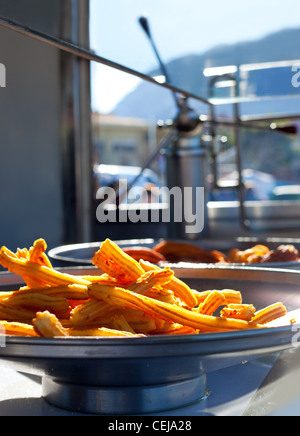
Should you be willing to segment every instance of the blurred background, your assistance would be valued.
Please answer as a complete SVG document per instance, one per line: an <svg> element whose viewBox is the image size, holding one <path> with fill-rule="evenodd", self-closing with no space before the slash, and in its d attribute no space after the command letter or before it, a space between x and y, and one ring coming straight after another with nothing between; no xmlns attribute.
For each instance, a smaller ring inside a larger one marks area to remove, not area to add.
<svg viewBox="0 0 300 436"><path fill-rule="evenodd" d="M168 132L178 112L173 93L169 89L142 79L143 75L165 79L157 58L139 23L139 17L146 16L150 24L152 35L167 70L170 85L192 96L189 100L190 110L202 117L201 131L194 134L202 151L202 179L206 189L207 207L205 238L217 239L244 236L300 236L300 140L298 131L300 115L300 20L300 3L296 0L254 0L250 2L229 1L169 0L35 0L0 0L0 63L5 66L6 84L0 88L1 134L0 184L1 205L0 214L0 242L12 249L28 246L39 237L46 238L49 248L65 244L98 241L104 239L163 238L168 236L168 224L99 223L96 218L97 201L96 193L100 186L115 186L122 177L131 183ZM166 182L166 157L159 152L148 166L147 171L136 183L141 186L163 186ZM59 44L62 40L109 61L106 65L61 49ZM108 66L109 62L118 64L138 74L132 74ZM236 127L239 122L245 123L241 129ZM224 122L210 123L212 119Z"/></svg>

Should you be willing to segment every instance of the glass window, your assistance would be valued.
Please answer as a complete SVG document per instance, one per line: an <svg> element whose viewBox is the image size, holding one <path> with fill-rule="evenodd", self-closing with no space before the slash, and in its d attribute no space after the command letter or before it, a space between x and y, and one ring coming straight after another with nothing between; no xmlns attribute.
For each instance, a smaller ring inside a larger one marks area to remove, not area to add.
<svg viewBox="0 0 300 436"><path fill-rule="evenodd" d="M278 200L294 201L300 199L300 143L298 131L300 124L300 4L298 0L254 0L250 2L213 0L206 2L195 0L125 0L110 0L91 0L91 47L99 55L150 76L161 76L163 73L150 41L138 20L143 16L147 17L152 37L167 71L169 81L172 85L213 102L217 124L205 123L201 133L202 144L207 148L209 173L206 181L211 202L236 201L240 199L236 186L239 180L237 161L237 132L234 127L241 120L244 124L238 135L241 152L241 164L244 199L248 201L271 202ZM137 140L137 150L143 148L144 152L135 155L134 164L140 167L163 136L165 129L157 129L158 120L166 124L176 116L178 109L170 91L99 64L92 64L92 110L99 115L99 135L104 135L105 117L109 115L121 124L126 120L135 130L140 132L140 120L148 126L148 133ZM189 103L198 115L211 117L210 106L191 98ZM122 152L118 151L110 162L104 152L101 159L106 163L115 163L120 156L119 165L124 164L124 155L131 156L132 152L124 147ZM151 168L161 177L164 171L164 160L160 157L153 162ZM225 80L218 80L211 86L213 77L226 74ZM130 140L128 131L122 135L125 142ZM118 140L114 129L112 143ZM239 119L235 118L237 107Z"/></svg>

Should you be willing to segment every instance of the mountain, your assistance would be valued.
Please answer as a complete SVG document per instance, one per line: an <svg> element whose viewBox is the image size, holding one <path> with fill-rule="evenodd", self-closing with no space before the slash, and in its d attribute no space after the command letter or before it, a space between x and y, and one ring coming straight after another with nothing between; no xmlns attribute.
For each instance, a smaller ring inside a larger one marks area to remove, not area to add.
<svg viewBox="0 0 300 436"><path fill-rule="evenodd" d="M173 85L205 98L208 98L208 79L204 77L203 70L208 67L279 61L300 59L300 28L278 31L259 40L242 42L231 45L220 45L202 54L190 55L173 60L166 65ZM144 82L135 90L126 96L113 111L114 114L120 116L137 117L153 121L170 119L175 115L176 109L171 92L158 86ZM287 85L291 86L292 71L290 76L286 77L287 71L283 77L279 71L274 79L278 85L285 89ZM280 110L297 111L299 102L288 100L290 101L281 101ZM275 111L268 104L259 106L252 104L250 111L263 113ZM200 112L205 109L204 104L194 103ZM150 75L162 74L160 71L151 71ZM261 79L258 75L255 86L259 86Z"/></svg>

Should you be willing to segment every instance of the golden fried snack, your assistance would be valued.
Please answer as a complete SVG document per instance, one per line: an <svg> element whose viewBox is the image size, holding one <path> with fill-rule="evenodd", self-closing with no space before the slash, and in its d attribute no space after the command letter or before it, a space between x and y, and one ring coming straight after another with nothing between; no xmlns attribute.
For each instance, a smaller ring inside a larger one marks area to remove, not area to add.
<svg viewBox="0 0 300 436"><path fill-rule="evenodd" d="M165 262L166 258L162 255L153 249L151 249L147 247L126 247L122 249L124 250L123 251L134 259L139 262L141 260L147 261L153 263L153 264L157 264L160 262Z"/></svg>
<svg viewBox="0 0 300 436"><path fill-rule="evenodd" d="M0 263L14 273L22 276L28 285L17 291L0 293L0 327L2 322L3 332L22 336L63 337L138 337L146 335L154 335L197 334L205 332L231 331L264 327L267 323L286 314L286 309L280 302L256 313L253 305L243 305L241 293L231 290L198 292L190 289L185 283L175 277L170 268L161 269L157 266L143 260L139 263L121 250L117 245L108 240L103 243L94 258L95 263L105 273L96 277L84 276L74 276L54 270L45 257L46 244L44 240L37 240L29 250L25 249L13 253L4 246L0 251ZM254 251L245 255L250 260L265 248L256 246ZM220 306L224 306L220 317L213 316Z"/></svg>
<svg viewBox="0 0 300 436"><path fill-rule="evenodd" d="M288 313L285 307L282 303L276 303L255 313L255 315L253 318L253 322L256 322L264 325L268 323L284 316Z"/></svg>
<svg viewBox="0 0 300 436"><path fill-rule="evenodd" d="M169 284L173 280L174 276L174 272L169 269L171 268L166 268L163 270L152 270L143 274L143 275L138 278L136 282L130 285L127 289L137 293L145 295L153 289L151 288L158 287L156 286L162 287Z"/></svg>
<svg viewBox="0 0 300 436"><path fill-rule="evenodd" d="M15 255L17 258L29 261L52 268L52 265L48 257L45 252L46 252L47 246L46 241L43 239L39 239L34 242L34 243L32 247L28 250L27 248L20 249L18 248L16 253ZM10 256L14 253L10 252Z"/></svg>
<svg viewBox="0 0 300 436"><path fill-rule="evenodd" d="M264 256L270 252L269 248L263 245L257 245L249 249L243 251L238 249L234 249L230 251L229 256L229 263L245 264L249 264L260 263L263 257Z"/></svg>
<svg viewBox="0 0 300 436"><path fill-rule="evenodd" d="M88 300L88 287L84 285L74 284L69 285L64 285L55 287L48 287L40 289L29 290L28 293L34 292L35 291L41 293L50 297L63 297L69 300Z"/></svg>
<svg viewBox="0 0 300 436"><path fill-rule="evenodd" d="M140 310L150 315L158 317L164 320L169 321L193 328L202 331L220 331L239 330L257 328L261 326L253 322L248 322L241 320L227 319L200 314L171 304L161 302L142 295L137 294L121 288L116 288L92 284L89 289L89 293L92 298L103 300L114 306L129 307Z"/></svg>
<svg viewBox="0 0 300 436"><path fill-rule="evenodd" d="M34 328L38 335L46 338L65 337L141 337L141 335L133 334L129 332L125 332L112 329L103 328L81 329L72 329L64 328L62 324L55 316L46 311L42 313L41 312L37 313L36 317L33 321Z"/></svg>
<svg viewBox="0 0 300 436"><path fill-rule="evenodd" d="M54 286L74 284L78 284L88 286L90 282L81 278L64 273L59 272L51 268L29 261L22 259L18 259L15 255L11 255L5 247L2 247L0 251L0 264L14 274L22 276L27 285L31 287Z"/></svg>
<svg viewBox="0 0 300 436"><path fill-rule="evenodd" d="M114 278L121 281L124 284L130 284L137 280L145 272L138 262L133 259L122 250L114 243L108 239L104 242L103 242L99 250L95 255L93 259L93 264L99 268L105 273Z"/></svg>
<svg viewBox="0 0 300 436"><path fill-rule="evenodd" d="M58 297L50 296L38 293L28 293L20 291L21 292L14 293L10 296L2 301L2 303L10 307L19 307L28 309L33 311L37 310L41 311L48 310L54 314L62 316L67 314L69 310L69 304L68 300L64 297Z"/></svg>
<svg viewBox="0 0 300 436"><path fill-rule="evenodd" d="M91 283L97 283L107 285L121 286L121 287L125 284L121 281L116 280L118 279L112 277L107 274L102 274L101 276L97 276L83 275L79 277L83 279L84 280L86 280L90 282Z"/></svg>
<svg viewBox="0 0 300 436"><path fill-rule="evenodd" d="M228 306L224 308L221 312L221 317L227 318L242 319L246 321L251 321L253 318L255 314L256 310L254 306L253 305L239 304L229 304Z"/></svg>
<svg viewBox="0 0 300 436"><path fill-rule="evenodd" d="M27 324L12 322L0 321L0 335L14 336L29 337L37 337L39 336L36 332L33 326Z"/></svg>
<svg viewBox="0 0 300 436"><path fill-rule="evenodd" d="M126 331L122 331L103 327L101 328L79 329L68 329L68 333L70 337L97 337L102 338L107 337L114 338L112 337L121 338L133 338L144 337L144 335L142 334L134 334Z"/></svg>
<svg viewBox="0 0 300 436"><path fill-rule="evenodd" d="M48 257L45 253L46 249L47 249L47 245L44 239L39 239L34 242L33 246L29 250L29 261L34 262L47 267L52 268L52 265Z"/></svg>
<svg viewBox="0 0 300 436"><path fill-rule="evenodd" d="M242 304L242 296L240 292L239 291L229 290L228 290L217 291L220 292L224 295L225 301L225 305L234 304ZM197 304L195 305L199 305L203 303L210 293L211 291L198 292L198 291L193 290L194 295L197 300Z"/></svg>
<svg viewBox="0 0 300 436"><path fill-rule="evenodd" d="M104 301L100 301L92 299L74 308L71 312L70 320L73 326L91 326L96 322L103 317L106 317L114 311L114 307Z"/></svg>
<svg viewBox="0 0 300 436"><path fill-rule="evenodd" d="M205 250L194 244L190 243L185 243L173 241L164 241L153 248L156 252L164 256L168 262L174 263L181 262L211 263L220 263L218 262L227 263L226 257L224 254L218 251L213 251Z"/></svg>
<svg viewBox="0 0 300 436"><path fill-rule="evenodd" d="M191 308L197 306L197 300L194 294L187 284L175 277L167 284L167 289L173 291L175 295L183 301L187 306ZM140 264L146 272L153 271L161 271L161 269L157 266L144 261L140 261Z"/></svg>
<svg viewBox="0 0 300 436"><path fill-rule="evenodd" d="M89 299L88 292L88 287L86 286L74 284L75 285L66 285L54 287L28 288L23 288L17 291L7 292L0 292L0 302L5 300L11 297L25 297L26 295L29 300L31 294L32 295L39 294L44 296L62 298L69 300L75 300L80 301Z"/></svg>
<svg viewBox="0 0 300 436"><path fill-rule="evenodd" d="M127 320L123 314L113 315L111 322L112 329L120 331L128 332L134 334L136 334L132 327L130 325Z"/></svg>
<svg viewBox="0 0 300 436"><path fill-rule="evenodd" d="M178 324L169 322L166 322L163 327L163 328L159 330L158 329L152 334L167 335L183 335L196 334L200 333L196 329Z"/></svg>
<svg viewBox="0 0 300 436"><path fill-rule="evenodd" d="M268 253L262 257L261 262L261 263L284 262L298 262L300 259L300 254L299 252L294 245L281 245L275 250L273 250Z"/></svg>
<svg viewBox="0 0 300 436"><path fill-rule="evenodd" d="M16 306L12 306L1 301L0 306L0 320L4 321L8 321L22 323L26 323L31 324L31 322L35 315L35 311L27 309L27 308Z"/></svg>
<svg viewBox="0 0 300 436"><path fill-rule="evenodd" d="M69 336L67 328L65 329L55 315L50 313L48 310L43 312L38 312L32 322L35 330L37 333L39 335L46 338L65 337Z"/></svg>
<svg viewBox="0 0 300 436"><path fill-rule="evenodd" d="M148 334L156 330L157 326L156 325L155 318L152 317L138 310L132 309L122 309L123 316L124 316L128 323L130 325L134 332L141 334Z"/></svg>
<svg viewBox="0 0 300 436"><path fill-rule="evenodd" d="M225 299L224 295L220 292L216 291L211 291L205 300L199 307L199 313L206 315L213 315L219 308L221 306L225 304Z"/></svg>
<svg viewBox="0 0 300 436"><path fill-rule="evenodd" d="M17 260L20 260L21 265L25 264L25 262L29 261L29 255L27 250L27 255L26 253L26 249L22 250L16 254L11 251L6 247L2 247L0 251L0 263L3 267L8 269L10 271L18 275L22 275L16 272L17 265ZM23 278L28 287L32 287L32 288L41 286L41 284L36 278L32 277L28 277L23 270ZM13 269L13 259L15 262L15 266ZM10 270L9 265L11 265L11 269Z"/></svg>
<svg viewBox="0 0 300 436"><path fill-rule="evenodd" d="M153 289L149 292L148 292L146 296L153 299L171 304L175 304L181 306L183 305L182 301L175 296L174 292L166 289L155 288L151 288Z"/></svg>

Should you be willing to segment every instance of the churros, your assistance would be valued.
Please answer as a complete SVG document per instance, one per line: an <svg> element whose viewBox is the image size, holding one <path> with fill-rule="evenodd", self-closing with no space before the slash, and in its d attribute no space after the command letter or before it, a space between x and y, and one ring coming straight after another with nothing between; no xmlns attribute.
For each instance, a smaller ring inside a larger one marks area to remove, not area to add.
<svg viewBox="0 0 300 436"><path fill-rule="evenodd" d="M204 302L200 304L199 309L199 313L206 315L213 315L219 308L221 306L225 304L225 296L220 292L216 291L212 291L207 297L204 301Z"/></svg>
<svg viewBox="0 0 300 436"><path fill-rule="evenodd" d="M0 251L0 264L11 272L22 277L26 285L15 291L0 293L0 326L6 335L51 338L97 337L136 338L157 335L185 335L262 328L269 322L286 314L286 309L281 302L258 311L251 305L243 304L241 292L229 289L198 292L176 277L169 267L163 269L149 262L135 260L109 239L103 242L94 257L95 275L71 275L54 269L46 254L47 243L42 239L38 239L30 249L19 249L14 253L4 246Z"/></svg>
<svg viewBox="0 0 300 436"><path fill-rule="evenodd" d="M77 329L68 328L64 328L62 324L55 316L47 311L37 313L36 317L33 321L34 328L41 336L49 338L66 337L138 337L142 335L138 335L128 332L126 332L114 329L102 328Z"/></svg>
<svg viewBox="0 0 300 436"><path fill-rule="evenodd" d="M3 246L0 251L0 263L11 272L22 277L29 287L46 286L54 286L74 284L88 285L91 283L84 279L64 273L60 273L52 268L47 267L34 262L12 256ZM35 286L31 286L33 282ZM28 284L28 278L30 281Z"/></svg>
<svg viewBox="0 0 300 436"><path fill-rule="evenodd" d="M225 318L244 319L242 320L249 321L254 320L255 311L256 311L255 307L253 305L237 304L229 304L228 306L224 308L221 312L221 316ZM255 322L259 322L258 318Z"/></svg>
<svg viewBox="0 0 300 436"><path fill-rule="evenodd" d="M194 307L197 303L197 299L195 295L189 287L182 281L174 276L170 282L168 284L168 289L174 292L174 294L180 298L186 303L188 307ZM157 266L145 261L141 260L140 264L146 272L153 271L161 271L161 269Z"/></svg>
<svg viewBox="0 0 300 436"><path fill-rule="evenodd" d="M156 316L164 320L171 321L185 326L194 328L200 331L218 331L235 330L250 329L260 327L257 323L246 322L242 320L227 319L200 314L180 307L152 299L121 288L111 287L94 284L89 288L90 296L96 299L104 300L110 304L116 306L125 306L140 310L153 316Z"/></svg>
<svg viewBox="0 0 300 436"><path fill-rule="evenodd" d="M288 313L286 309L282 303L276 303L260 311L256 312L254 318L253 318L255 322L258 322L262 324L266 324L284 316Z"/></svg>
<svg viewBox="0 0 300 436"><path fill-rule="evenodd" d="M116 244L109 240L104 241L99 250L95 255L93 259L94 265L98 267L106 273L114 278L119 280L125 284L129 284L139 279L141 275L145 272L138 262L122 251Z"/></svg>
<svg viewBox="0 0 300 436"><path fill-rule="evenodd" d="M0 321L0 335L3 335L5 332L5 335L10 336L31 337L37 337L39 336L35 330L33 326L27 324L14 322Z"/></svg>

